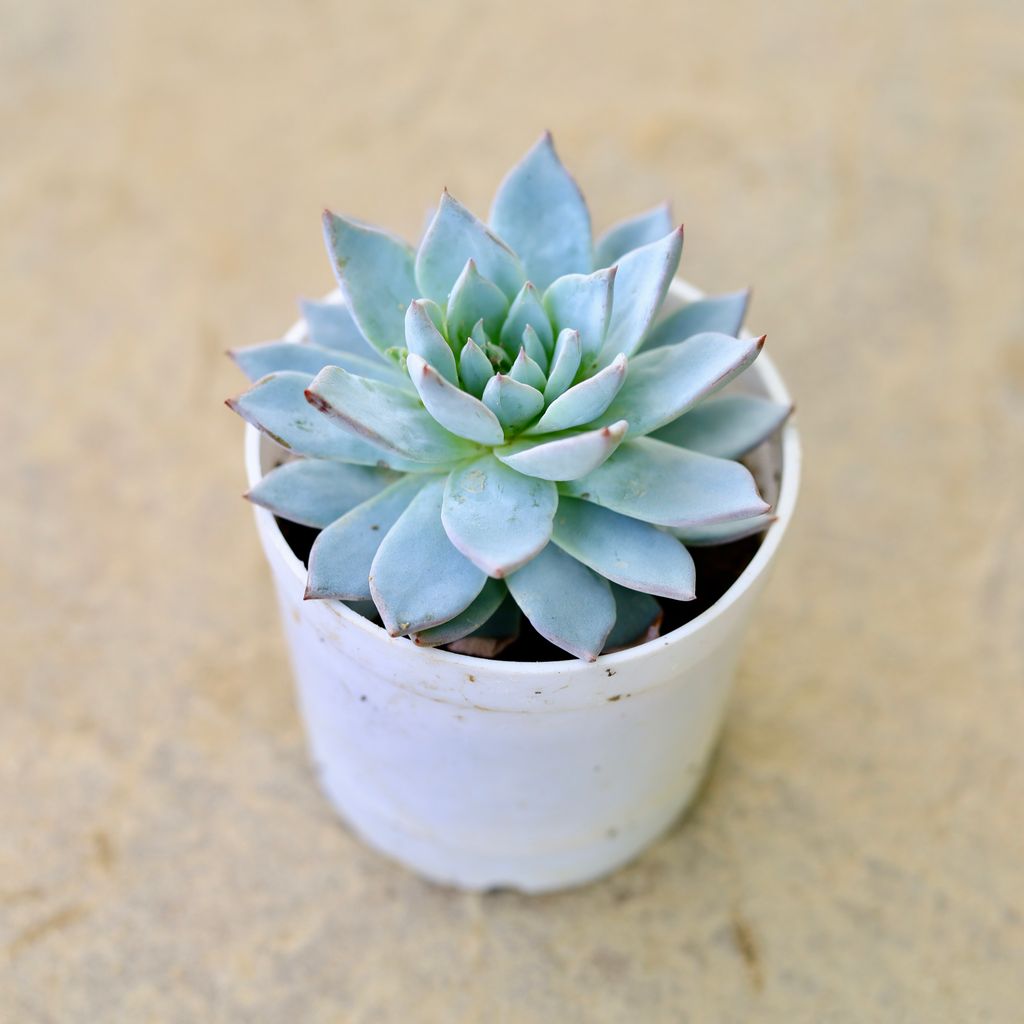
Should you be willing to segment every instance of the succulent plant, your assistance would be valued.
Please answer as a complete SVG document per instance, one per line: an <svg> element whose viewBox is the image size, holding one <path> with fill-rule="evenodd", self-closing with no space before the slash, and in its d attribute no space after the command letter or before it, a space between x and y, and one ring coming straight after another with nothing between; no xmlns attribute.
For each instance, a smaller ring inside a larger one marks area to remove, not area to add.
<svg viewBox="0 0 1024 1024"><path fill-rule="evenodd" d="M742 292L699 301L658 317L680 259L683 236L664 205L618 224L593 241L587 205L546 134L504 178L485 225L445 191L417 249L383 230L325 211L324 233L343 301L303 303L308 340L270 342L231 353L255 385L227 404L295 457L269 472L247 496L279 517L320 530L310 552L306 598L341 600L371 614L374 605L387 631L430 645L462 643L457 649L487 651L472 640L512 635L519 610L544 638L585 660L644 637L659 613L655 596L685 601L695 596L695 564L686 546L720 543L765 529L771 514L748 469L737 460L777 430L790 410L765 400L741 395L710 397L754 361L765 339L738 338L748 295Z"/></svg>

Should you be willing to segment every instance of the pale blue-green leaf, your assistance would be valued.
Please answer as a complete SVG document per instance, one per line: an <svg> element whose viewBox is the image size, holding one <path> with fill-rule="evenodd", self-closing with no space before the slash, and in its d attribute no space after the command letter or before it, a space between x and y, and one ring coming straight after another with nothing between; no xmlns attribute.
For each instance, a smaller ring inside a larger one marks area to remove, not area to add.
<svg viewBox="0 0 1024 1024"><path fill-rule="evenodd" d="M630 356L640 343L659 310L678 266L682 249L683 233L681 227L663 238L626 254L614 265L617 269L611 313L601 358L605 363L621 352Z"/></svg>
<svg viewBox="0 0 1024 1024"><path fill-rule="evenodd" d="M489 578L480 593L465 610L441 625L429 628L415 634L413 638L417 644L425 646L440 646L458 641L481 629L493 616L507 596L507 588L502 582Z"/></svg>
<svg viewBox="0 0 1024 1024"><path fill-rule="evenodd" d="M452 288L447 308L448 337L453 345L459 345L470 336L475 324L481 319L489 337L496 337L501 328L508 306L508 301L500 288L479 273L475 262L471 259L467 263Z"/></svg>
<svg viewBox="0 0 1024 1024"><path fill-rule="evenodd" d="M410 377L427 411L439 423L456 436L485 445L497 445L504 443L504 432L495 414L479 399L446 380L419 356L410 352L407 362Z"/></svg>
<svg viewBox="0 0 1024 1024"><path fill-rule="evenodd" d="M571 386L579 370L582 357L582 346L578 331L566 327L559 334L555 346L544 394L546 401L553 402Z"/></svg>
<svg viewBox="0 0 1024 1024"><path fill-rule="evenodd" d="M491 339L486 330L482 318L476 322L470 335L471 338L481 350L486 351L488 346L492 345Z"/></svg>
<svg viewBox="0 0 1024 1024"><path fill-rule="evenodd" d="M413 475L404 477L353 509L331 524L317 536L310 551L309 566L305 596L310 599L336 599L350 601L371 601L369 574L372 562L383 539L424 484L437 478Z"/></svg>
<svg viewBox="0 0 1024 1024"><path fill-rule="evenodd" d="M450 539L457 549L491 577L502 578L534 557L547 543L551 535L552 521L558 502L557 488L549 481L524 476L499 462L492 454L451 471L446 485L442 513L442 521Z"/></svg>
<svg viewBox="0 0 1024 1024"><path fill-rule="evenodd" d="M539 368L543 375L548 367L549 355L536 332L532 326L527 325L522 334L521 343L521 348Z"/></svg>
<svg viewBox="0 0 1024 1024"><path fill-rule="evenodd" d="M749 302L750 290L746 289L741 291L694 301L665 317L652 328L642 343L643 349L648 350L678 343L696 334L710 332L735 336L739 334Z"/></svg>
<svg viewBox="0 0 1024 1024"><path fill-rule="evenodd" d="M627 253L635 249L659 240L672 231L673 225L669 203L664 203L652 209L617 223L600 236L595 245L595 266L601 268L610 266Z"/></svg>
<svg viewBox="0 0 1024 1024"><path fill-rule="evenodd" d="M469 259L473 259L482 275L496 284L509 300L513 299L525 282L525 276L518 256L471 213L445 191L442 196L436 213L423 239L416 257L415 271L420 293L445 306L454 284Z"/></svg>
<svg viewBox="0 0 1024 1024"><path fill-rule="evenodd" d="M659 635L664 614L660 603L652 596L625 588L612 583L611 587L616 606L616 622L607 639L603 653L610 653L628 648L655 638Z"/></svg>
<svg viewBox="0 0 1024 1024"><path fill-rule="evenodd" d="M683 601L694 598L695 570L693 559L680 541L657 527L592 503L562 495L555 519L552 540L576 559L607 578L630 589Z"/></svg>
<svg viewBox="0 0 1024 1024"><path fill-rule="evenodd" d="M505 374L496 374L488 380L482 395L482 400L496 416L507 432L517 431L537 417L543 408L544 402L543 395L534 388L518 381Z"/></svg>
<svg viewBox="0 0 1024 1024"><path fill-rule="evenodd" d="M583 365L591 364L601 349L606 337L614 304L614 295L617 290L616 280L618 272L614 267L601 270L589 275L569 274L554 281L544 294L543 303L557 332L571 327L579 332L583 353Z"/></svg>
<svg viewBox="0 0 1024 1024"><path fill-rule="evenodd" d="M322 529L396 480L396 473L372 467L353 465L326 459L302 459L286 463L270 471L245 495L249 500L292 522Z"/></svg>
<svg viewBox="0 0 1024 1024"><path fill-rule="evenodd" d="M728 543L758 534L767 529L776 519L774 515L764 514L751 518L716 524L671 530L687 546L695 547L710 546Z"/></svg>
<svg viewBox="0 0 1024 1024"><path fill-rule="evenodd" d="M255 381L271 373L283 371L294 371L314 375L326 365L339 365L352 372L375 379L384 380L397 385L402 382L394 367L376 358L367 358L336 349L329 349L310 343L296 343L284 341L273 341L232 349L228 353L250 380ZM363 352L372 351L363 343Z"/></svg>
<svg viewBox="0 0 1024 1024"><path fill-rule="evenodd" d="M525 346L520 348L517 356L508 374L512 379L535 388L538 392L542 392L546 384L546 377L542 368L529 354Z"/></svg>
<svg viewBox="0 0 1024 1024"><path fill-rule="evenodd" d="M441 522L441 508L444 489L444 479L431 481L422 488L382 541L369 572L370 589L387 631L392 635L416 633L448 621L463 612L481 592L487 577L452 545Z"/></svg>
<svg viewBox="0 0 1024 1024"><path fill-rule="evenodd" d="M654 433L653 437L702 453L728 459L738 459L752 450L777 431L792 412L792 407L758 397L746 395L729 395L704 402Z"/></svg>
<svg viewBox="0 0 1024 1024"><path fill-rule="evenodd" d="M625 421L587 432L565 432L536 443L532 441L519 441L494 453L507 465L524 474L548 480L563 481L573 480L591 473L613 453L625 437L628 425Z"/></svg>
<svg viewBox="0 0 1024 1024"><path fill-rule="evenodd" d="M356 435L315 410L305 398L305 390L312 380L309 374L290 371L282 371L263 378L247 391L226 403L230 408L281 446L297 454L411 472L421 471L425 468Z"/></svg>
<svg viewBox="0 0 1024 1024"><path fill-rule="evenodd" d="M722 387L749 366L762 348L764 339L738 339L716 334L699 334L678 345L640 353L631 360L628 378L617 396L599 422L608 422L622 418L628 419L632 436L648 434L673 421L700 400Z"/></svg>
<svg viewBox="0 0 1024 1024"><path fill-rule="evenodd" d="M400 345L404 336L404 318L406 306L417 294L414 266L414 250L404 241L382 230L358 223L325 211L323 220L325 241L342 293L360 331L381 353L396 345Z"/></svg>
<svg viewBox="0 0 1024 1024"><path fill-rule="evenodd" d="M322 347L350 353L358 356L379 355L378 350L369 343L358 327L348 307L342 302L332 301L300 300L300 311L306 324L309 341Z"/></svg>
<svg viewBox="0 0 1024 1024"><path fill-rule="evenodd" d="M532 327L537 334L546 351L550 353L554 340L554 335L550 320L543 304L541 296L537 289L531 282L527 282L513 301L501 330L500 342L507 350L514 353L518 348L522 338L523 330L528 326Z"/></svg>
<svg viewBox="0 0 1024 1024"><path fill-rule="evenodd" d="M472 337L464 345L460 354L459 367L463 388L475 397L480 398L488 381L493 377L494 371L490 361L476 342Z"/></svg>
<svg viewBox="0 0 1024 1024"><path fill-rule="evenodd" d="M540 434L569 429L593 421L606 410L622 386L628 369L627 356L621 355L609 366L565 391L548 406L541 418L527 433Z"/></svg>
<svg viewBox="0 0 1024 1024"><path fill-rule="evenodd" d="M522 626L522 614L506 587L506 597L491 618L471 634L451 643L448 647L451 652L483 658L494 658L518 639Z"/></svg>
<svg viewBox="0 0 1024 1024"><path fill-rule="evenodd" d="M425 410L416 396L383 383L356 376L336 367L328 367L321 371L307 388L306 395L310 403L367 439L412 461L429 465L446 465L473 455L478 449L467 441L448 432Z"/></svg>
<svg viewBox="0 0 1024 1024"><path fill-rule="evenodd" d="M521 257L528 277L542 289L557 277L569 273L586 273L591 269L592 243L590 216L582 193L557 156L550 134L546 133L509 173L499 187L490 212L490 225Z"/></svg>
<svg viewBox="0 0 1024 1024"><path fill-rule="evenodd" d="M409 353L417 355L427 362L443 377L456 387L459 381L454 354L446 339L440 332L432 315L433 311L440 313L440 308L428 300L415 300L408 305L405 320L405 339Z"/></svg>
<svg viewBox="0 0 1024 1024"><path fill-rule="evenodd" d="M603 648L615 620L615 602L608 582L554 545L550 543L540 554L507 578L507 587L522 611L537 631L552 643L578 657L590 661L594 661Z"/></svg>
<svg viewBox="0 0 1024 1024"><path fill-rule="evenodd" d="M746 518L767 512L769 507L760 496L751 473L740 463L703 455L648 438L638 438L623 444L605 463L585 477L563 484L561 493L584 499L637 519L663 526L686 527Z"/></svg>

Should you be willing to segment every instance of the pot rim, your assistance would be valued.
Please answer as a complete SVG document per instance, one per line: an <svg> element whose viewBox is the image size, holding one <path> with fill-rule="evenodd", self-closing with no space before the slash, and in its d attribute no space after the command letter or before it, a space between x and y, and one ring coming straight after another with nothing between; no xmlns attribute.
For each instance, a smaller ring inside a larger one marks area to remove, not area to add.
<svg viewBox="0 0 1024 1024"><path fill-rule="evenodd" d="M481 670L481 664L499 666L503 675L528 677L552 672L591 673L597 667L614 669L640 660L656 650L679 643L713 623L745 593L769 565L787 529L795 507L801 475L802 451L794 413L788 419L781 433L781 473L778 498L774 510L776 519L769 527L755 555L722 597L698 616L674 630L657 638L657 642L646 642L619 652L600 655L592 662L570 657L557 661L495 661L417 645L411 638L390 636L383 628L353 611L340 601L326 602L336 614L350 626L361 630L371 638L390 643L403 642L412 649L441 659L456 668ZM253 505L257 523L295 579L298 587L304 588L307 569L288 544L269 510ZM763 350L749 370L759 377L772 400L789 405L793 403L782 377L770 357ZM261 452L262 433L248 422L245 426L244 447L247 482L250 489L262 479ZM670 292L687 303L702 298L706 294L688 282L676 278L670 286ZM305 335L305 321L300 318L284 336L284 340L298 342ZM328 298L337 297L336 290Z"/></svg>

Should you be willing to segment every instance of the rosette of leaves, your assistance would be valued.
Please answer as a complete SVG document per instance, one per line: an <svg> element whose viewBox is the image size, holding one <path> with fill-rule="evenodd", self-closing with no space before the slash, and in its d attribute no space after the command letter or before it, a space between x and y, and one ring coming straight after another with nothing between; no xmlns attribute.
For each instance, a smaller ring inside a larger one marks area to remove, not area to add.
<svg viewBox="0 0 1024 1024"><path fill-rule="evenodd" d="M343 302L304 303L309 339L253 345L231 353L255 385L228 405L294 456L264 477L247 496L279 517L320 530L310 552L306 597L372 603L388 632L424 643L486 652L489 640L513 634L519 612L549 641L584 660L644 638L660 616L656 597L687 601L698 583L688 546L723 542L765 529L771 514L748 470L737 460L776 431L790 410L759 398L711 396L753 363L765 339L738 338L747 296L741 292L695 302L665 316L658 315L679 262L683 238L664 205L623 222L593 240L587 205L546 134L504 178L485 225L445 191L418 248L378 228L326 211L323 230Z"/></svg>

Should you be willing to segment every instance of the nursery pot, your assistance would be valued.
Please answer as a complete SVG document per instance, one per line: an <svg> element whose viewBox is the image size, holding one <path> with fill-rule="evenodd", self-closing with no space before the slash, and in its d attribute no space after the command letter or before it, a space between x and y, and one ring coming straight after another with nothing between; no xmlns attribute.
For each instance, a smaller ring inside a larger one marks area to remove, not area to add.
<svg viewBox="0 0 1024 1024"><path fill-rule="evenodd" d="M434 881L467 889L508 887L533 893L581 884L605 874L633 858L671 825L696 793L717 738L746 628L792 514L798 487L801 448L793 422L757 452L751 466L777 517L750 563L722 597L698 617L659 638L594 661L512 662L486 660L418 646L408 638L395 638L337 601L303 600L306 572L268 511L255 507L258 530L274 579L311 751L324 792L345 821L370 845ZM763 353L732 387L788 403L790 397L770 360ZM250 487L282 459L283 451L248 425L244 447ZM694 288L676 281L668 302L678 304L701 296ZM305 334L301 320L287 337L298 342Z"/></svg>

